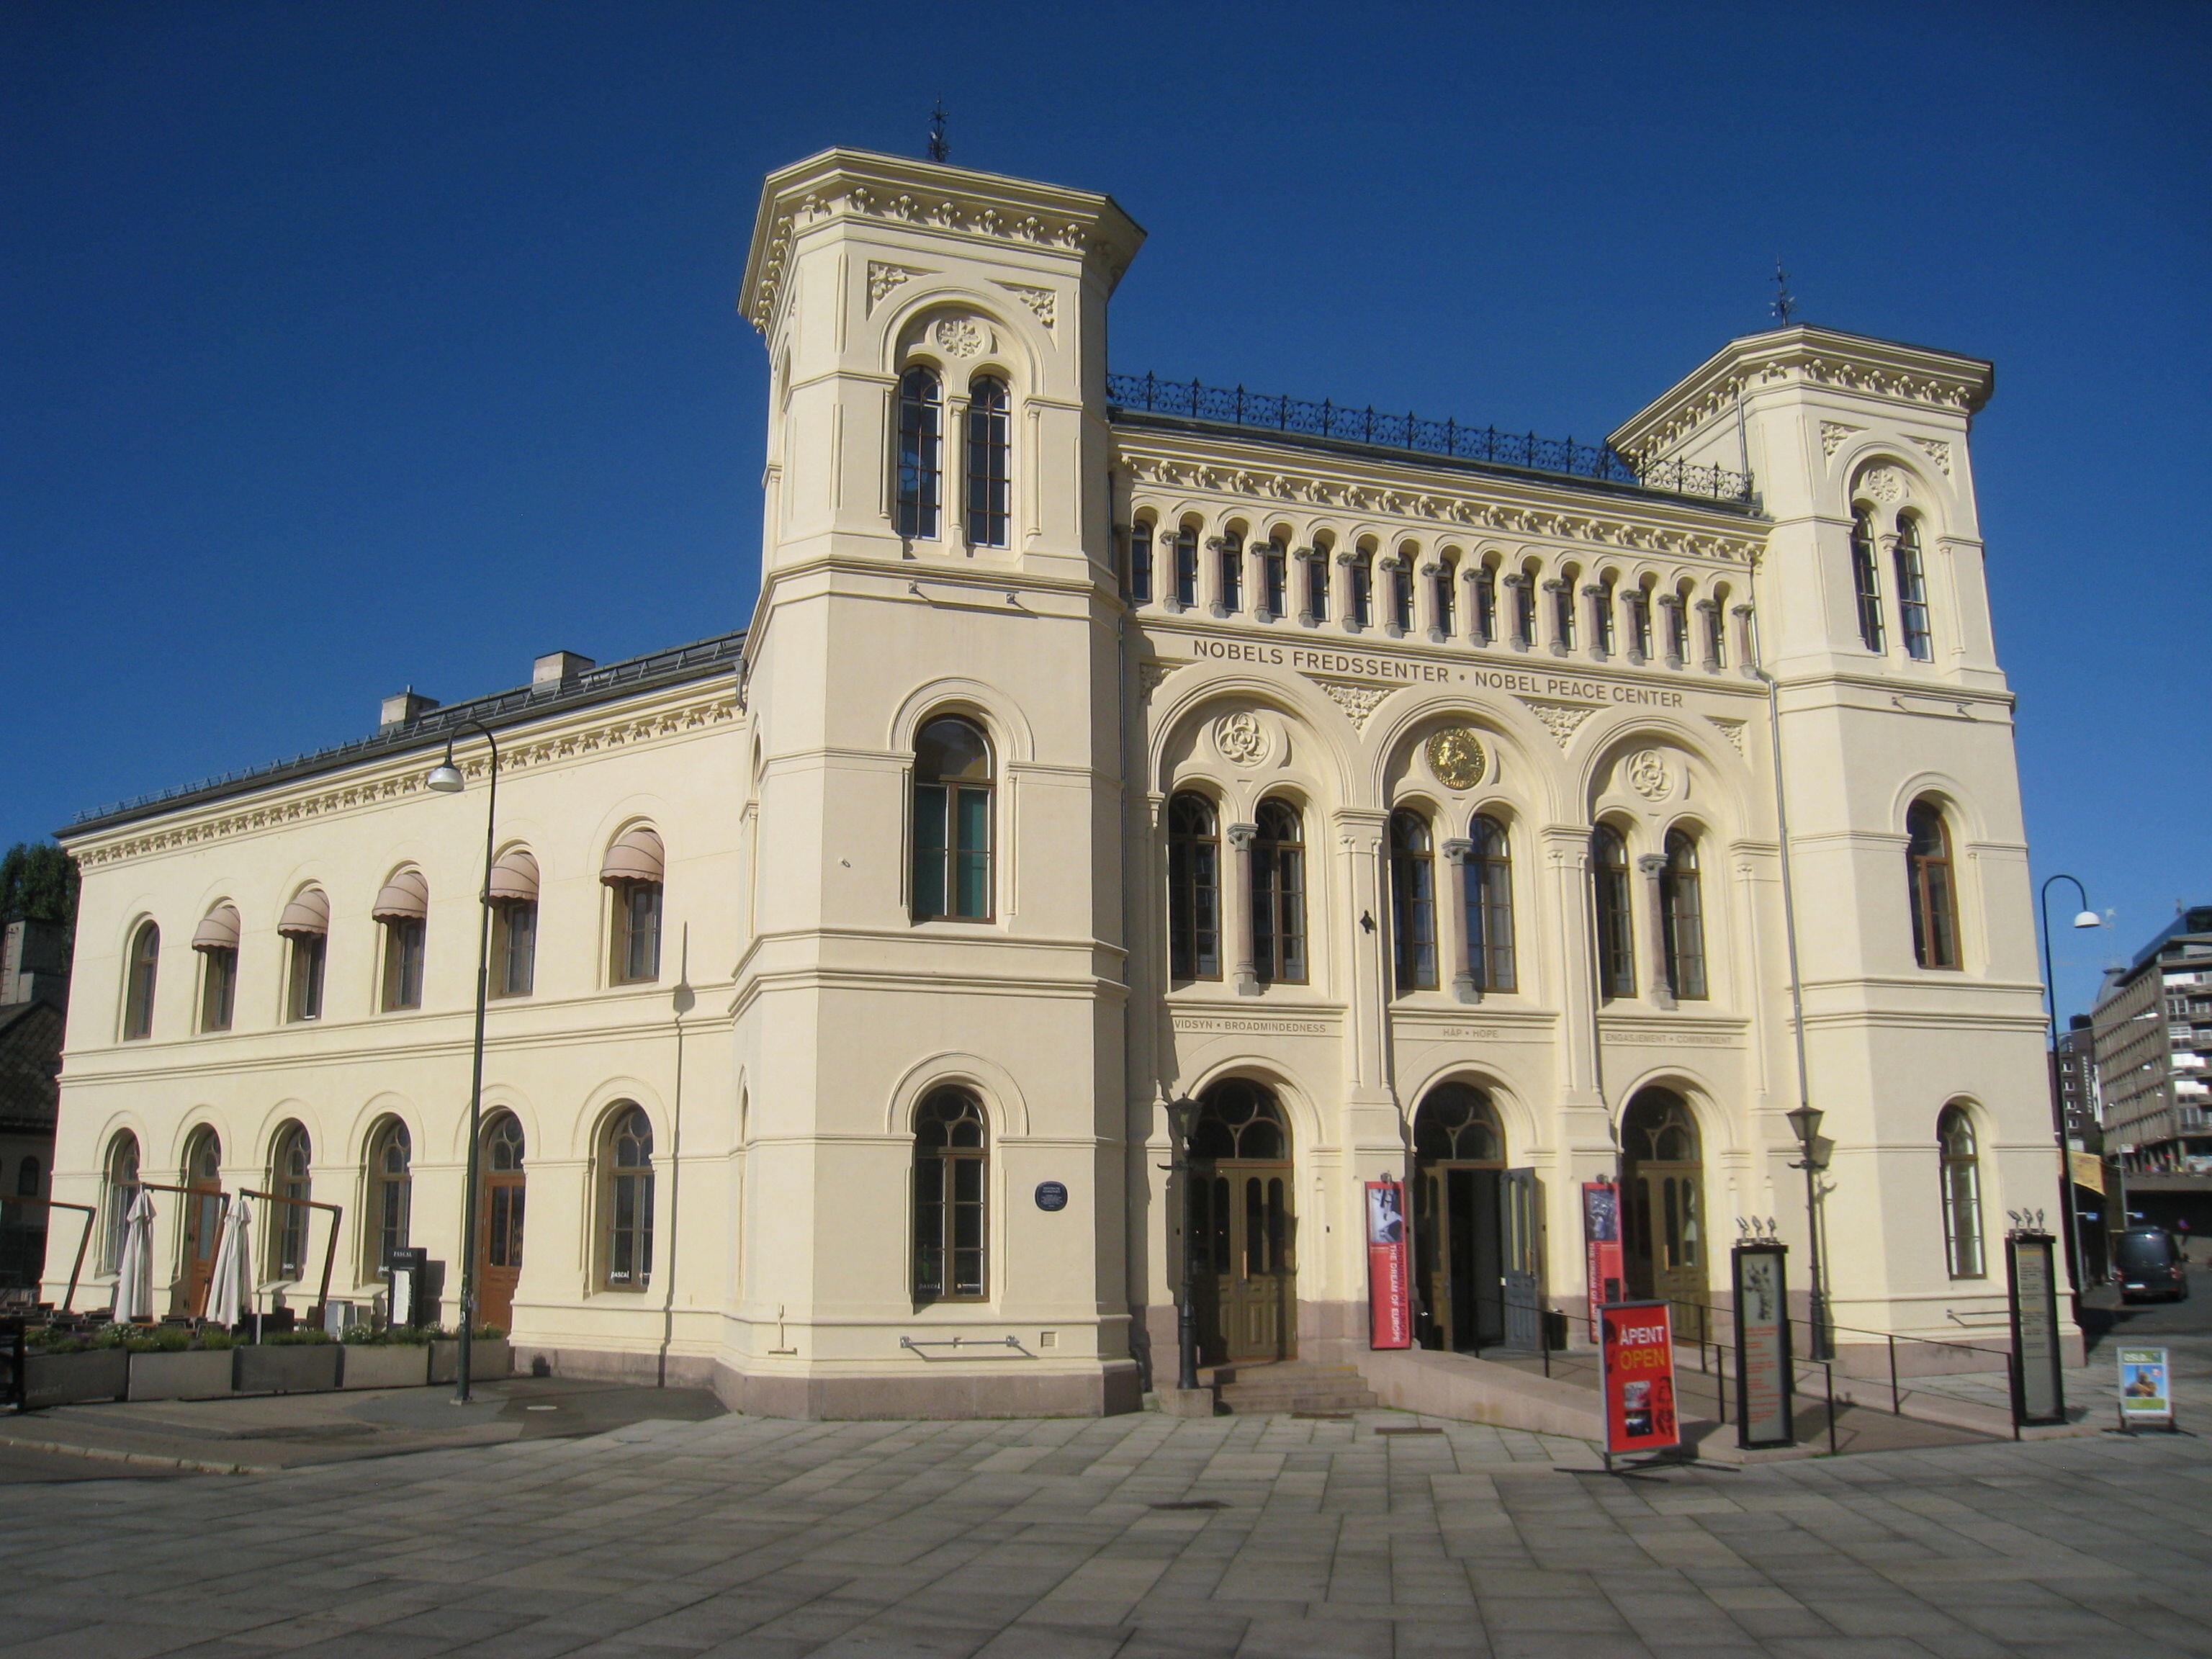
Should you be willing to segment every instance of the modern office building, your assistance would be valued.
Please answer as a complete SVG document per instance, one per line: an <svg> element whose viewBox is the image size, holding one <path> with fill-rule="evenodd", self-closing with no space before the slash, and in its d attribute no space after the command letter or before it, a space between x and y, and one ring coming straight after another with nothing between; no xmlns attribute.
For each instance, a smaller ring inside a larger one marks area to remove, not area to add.
<svg viewBox="0 0 2212 1659"><path fill-rule="evenodd" d="M2124 967L2109 971L2093 1012L2096 1064L2106 1146L2130 1172L2212 1175L2212 905L2185 908Z"/></svg>

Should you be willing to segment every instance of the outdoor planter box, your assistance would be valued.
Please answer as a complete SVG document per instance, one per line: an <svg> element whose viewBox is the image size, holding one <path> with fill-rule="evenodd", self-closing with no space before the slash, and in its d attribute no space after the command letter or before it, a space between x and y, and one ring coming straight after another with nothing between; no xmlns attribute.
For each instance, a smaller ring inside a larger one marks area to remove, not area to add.
<svg viewBox="0 0 2212 1659"><path fill-rule="evenodd" d="M118 1348L59 1354L28 1353L26 1366L27 1405L29 1408L124 1399L128 1389L130 1354Z"/></svg>
<svg viewBox="0 0 2212 1659"><path fill-rule="evenodd" d="M206 1399L228 1396L234 1392L233 1379L235 1350L130 1353L128 1398L132 1401Z"/></svg>
<svg viewBox="0 0 2212 1659"><path fill-rule="evenodd" d="M428 1358L427 1344L344 1345L338 1385L344 1389L423 1387L428 1382Z"/></svg>
<svg viewBox="0 0 2212 1659"><path fill-rule="evenodd" d="M511 1376L513 1367L512 1346L507 1339L477 1339L471 1342L471 1382L497 1380ZM431 1344L429 1382L434 1385L455 1381L459 1345L457 1340L439 1340Z"/></svg>
<svg viewBox="0 0 2212 1659"><path fill-rule="evenodd" d="M314 1345L252 1345L236 1348L235 1389L241 1393L298 1393L330 1391L337 1389L339 1370L338 1344Z"/></svg>

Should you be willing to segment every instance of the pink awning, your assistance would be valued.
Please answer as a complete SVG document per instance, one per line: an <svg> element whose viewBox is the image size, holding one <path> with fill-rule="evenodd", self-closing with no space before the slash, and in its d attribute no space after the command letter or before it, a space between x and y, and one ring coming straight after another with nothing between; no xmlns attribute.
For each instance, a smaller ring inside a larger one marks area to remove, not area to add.
<svg viewBox="0 0 2212 1659"><path fill-rule="evenodd" d="M609 884L639 882L659 884L664 881L665 852L659 834L649 827L639 826L628 830L610 847L602 866L601 880Z"/></svg>
<svg viewBox="0 0 2212 1659"><path fill-rule="evenodd" d="M495 902L536 902L539 894L540 875L537 862L529 850L515 848L502 854L491 870L488 884L489 896Z"/></svg>
<svg viewBox="0 0 2212 1659"><path fill-rule="evenodd" d="M309 887L296 895L282 913L277 927L280 935L293 939L321 938L328 933L330 907L327 896L319 888Z"/></svg>
<svg viewBox="0 0 2212 1659"><path fill-rule="evenodd" d="M240 914L234 906L226 902L210 910L200 924L191 942L192 949L204 951L234 951L240 945L241 927Z"/></svg>
<svg viewBox="0 0 2212 1659"><path fill-rule="evenodd" d="M398 921L426 920L428 912L428 893L426 878L416 869L404 869L393 874L377 896L370 913L377 921Z"/></svg>

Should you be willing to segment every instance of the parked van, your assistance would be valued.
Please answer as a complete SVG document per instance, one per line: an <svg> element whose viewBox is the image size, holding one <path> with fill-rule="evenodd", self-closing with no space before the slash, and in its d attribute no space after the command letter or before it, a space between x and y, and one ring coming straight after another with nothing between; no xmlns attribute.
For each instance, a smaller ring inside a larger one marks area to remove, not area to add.
<svg viewBox="0 0 2212 1659"><path fill-rule="evenodd" d="M2154 1226L2132 1227L2112 1236L2113 1274L2123 1303L2155 1298L2185 1300L2189 1294L2185 1261L2174 1237L2165 1229Z"/></svg>

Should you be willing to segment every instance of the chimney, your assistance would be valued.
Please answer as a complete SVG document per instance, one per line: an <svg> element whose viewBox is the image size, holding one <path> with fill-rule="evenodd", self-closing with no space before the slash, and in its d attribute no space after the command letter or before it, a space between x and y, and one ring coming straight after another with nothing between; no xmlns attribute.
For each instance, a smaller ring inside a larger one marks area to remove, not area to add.
<svg viewBox="0 0 2212 1659"><path fill-rule="evenodd" d="M532 687L533 692L543 692L558 689L596 665L593 659L572 652L562 650L538 657L533 663Z"/></svg>
<svg viewBox="0 0 2212 1659"><path fill-rule="evenodd" d="M380 708L380 730L389 732L419 719L422 714L439 707L438 700L416 693L410 685L400 693L383 698Z"/></svg>

